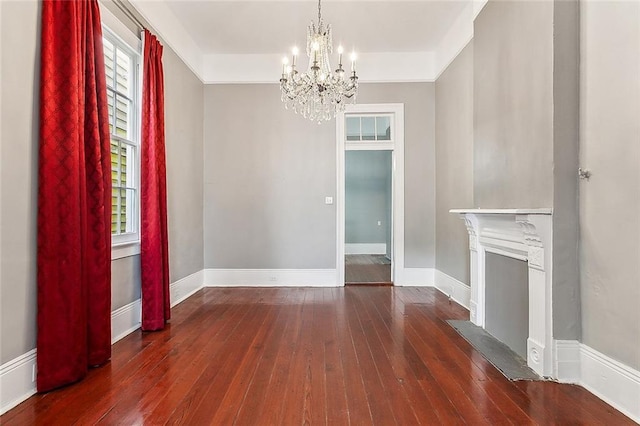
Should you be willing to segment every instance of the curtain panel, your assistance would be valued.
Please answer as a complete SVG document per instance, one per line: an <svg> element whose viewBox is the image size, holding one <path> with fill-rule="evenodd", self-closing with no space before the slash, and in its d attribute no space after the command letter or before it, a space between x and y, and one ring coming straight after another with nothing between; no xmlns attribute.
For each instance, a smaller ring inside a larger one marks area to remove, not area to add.
<svg viewBox="0 0 640 426"><path fill-rule="evenodd" d="M163 329L170 318L169 263L167 220L166 169L164 114L164 82L162 58L163 47L154 35L145 30L144 35L142 114L141 165L141 288L142 310L142 330L150 331Z"/></svg>
<svg viewBox="0 0 640 426"><path fill-rule="evenodd" d="M79 380L86 375L89 366L104 364L111 356L111 325L110 321L111 299L111 184L110 143L101 23L98 3L94 0L70 1L42 1L38 200L37 231L38 331L37 335L38 391L47 391Z"/></svg>

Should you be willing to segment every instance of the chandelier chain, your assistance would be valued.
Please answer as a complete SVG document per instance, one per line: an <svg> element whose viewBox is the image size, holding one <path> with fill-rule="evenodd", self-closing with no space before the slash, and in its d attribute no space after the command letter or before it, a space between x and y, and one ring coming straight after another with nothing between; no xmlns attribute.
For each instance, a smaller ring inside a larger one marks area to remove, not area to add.
<svg viewBox="0 0 640 426"><path fill-rule="evenodd" d="M318 3L318 25L320 25L321 21L321 0L319 0Z"/></svg>

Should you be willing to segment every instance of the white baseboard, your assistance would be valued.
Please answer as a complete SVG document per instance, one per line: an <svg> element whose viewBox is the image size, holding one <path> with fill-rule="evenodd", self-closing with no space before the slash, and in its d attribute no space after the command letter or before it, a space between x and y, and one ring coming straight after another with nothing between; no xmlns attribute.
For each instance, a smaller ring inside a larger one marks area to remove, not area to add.
<svg viewBox="0 0 640 426"><path fill-rule="evenodd" d="M31 396L36 393L35 375L36 363L36 350L34 349L0 366L0 415L16 406Z"/></svg>
<svg viewBox="0 0 640 426"><path fill-rule="evenodd" d="M411 286L434 287L434 268L404 268L404 269L395 269L394 285L399 286Z"/></svg>
<svg viewBox="0 0 640 426"><path fill-rule="evenodd" d="M470 306L470 302L471 290L469 286L458 280L436 269L435 272L435 287L443 293L450 297L459 304L469 310Z"/></svg>
<svg viewBox="0 0 640 426"><path fill-rule="evenodd" d="M554 378L563 383L580 384L581 373L580 369L581 359L581 343L575 340L554 340L554 358L555 362L554 373Z"/></svg>
<svg viewBox="0 0 640 426"><path fill-rule="evenodd" d="M111 313L111 334L112 338L111 343L113 344L139 328L141 324L141 299L138 299L122 307L115 310Z"/></svg>
<svg viewBox="0 0 640 426"><path fill-rule="evenodd" d="M386 243L345 243L345 255L356 254L370 254L385 255L387 251Z"/></svg>
<svg viewBox="0 0 640 426"><path fill-rule="evenodd" d="M170 293L171 307L173 307L186 299L202 288L203 288L205 274L204 269L194 273L175 282L170 285Z"/></svg>
<svg viewBox="0 0 640 426"><path fill-rule="evenodd" d="M337 286L336 280L337 274L335 269L206 269L204 277L204 287L238 287L242 286L257 287L333 287Z"/></svg>
<svg viewBox="0 0 640 426"><path fill-rule="evenodd" d="M37 360L36 349L32 350L0 366L0 415L14 407L36 393L35 372ZM123 338L140 327L141 321L141 300L139 299L111 312L111 326L112 344ZM178 304L203 287L204 277L204 270L199 271L171 284L170 290L172 306Z"/></svg>
<svg viewBox="0 0 640 426"><path fill-rule="evenodd" d="M555 341L556 352L556 372L558 381L566 383L577 383L636 422L640 423L640 372L615 360L604 354L586 345L576 341Z"/></svg>

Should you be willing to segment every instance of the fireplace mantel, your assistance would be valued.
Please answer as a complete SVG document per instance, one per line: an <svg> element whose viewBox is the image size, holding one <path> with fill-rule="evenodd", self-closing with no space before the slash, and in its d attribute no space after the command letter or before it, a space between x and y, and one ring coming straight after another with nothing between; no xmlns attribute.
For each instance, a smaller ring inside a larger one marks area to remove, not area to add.
<svg viewBox="0 0 640 426"><path fill-rule="evenodd" d="M541 376L553 377L552 278L552 209L546 208L537 209L454 209L449 212L462 216L469 234L471 292L470 309L470 318L473 323L484 328L486 308L485 297L485 253L490 252L525 261L528 267L529 317L529 335L527 339L527 364Z"/></svg>

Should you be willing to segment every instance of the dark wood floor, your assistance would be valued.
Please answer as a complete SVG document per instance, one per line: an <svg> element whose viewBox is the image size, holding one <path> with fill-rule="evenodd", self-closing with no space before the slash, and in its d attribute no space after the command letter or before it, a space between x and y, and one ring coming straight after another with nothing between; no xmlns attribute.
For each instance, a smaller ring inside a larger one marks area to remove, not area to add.
<svg viewBox="0 0 640 426"><path fill-rule="evenodd" d="M466 319L467 312L433 288L350 287L342 288L297 288L203 289L173 309L173 321L166 331L151 333L135 332L114 345L112 362L91 372L84 381L57 391L34 396L0 418L2 425L143 424L229 425L372 424L386 425L451 424L491 425L556 424L632 424L630 420L580 387L549 382L509 382L446 323L444 319Z"/></svg>
<svg viewBox="0 0 640 426"><path fill-rule="evenodd" d="M391 262L383 255L363 255L345 255L345 280L346 284L386 284L391 285Z"/></svg>

